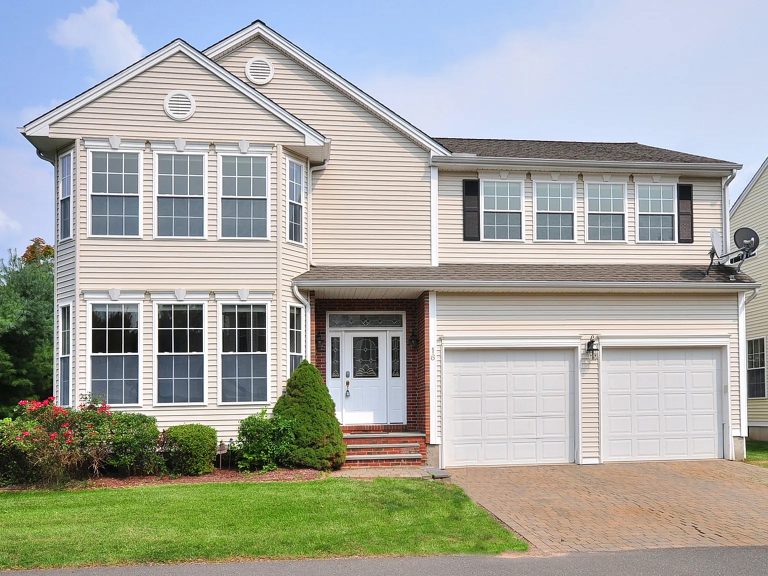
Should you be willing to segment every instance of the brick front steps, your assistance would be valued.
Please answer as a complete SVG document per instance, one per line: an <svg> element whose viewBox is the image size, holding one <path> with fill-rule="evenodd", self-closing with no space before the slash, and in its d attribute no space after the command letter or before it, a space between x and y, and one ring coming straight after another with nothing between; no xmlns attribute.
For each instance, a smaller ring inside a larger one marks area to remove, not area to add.
<svg viewBox="0 0 768 576"><path fill-rule="evenodd" d="M399 432L357 430L344 432L344 441L347 447L347 458L345 467L392 466L423 466L426 454L425 434L417 432L397 431Z"/></svg>

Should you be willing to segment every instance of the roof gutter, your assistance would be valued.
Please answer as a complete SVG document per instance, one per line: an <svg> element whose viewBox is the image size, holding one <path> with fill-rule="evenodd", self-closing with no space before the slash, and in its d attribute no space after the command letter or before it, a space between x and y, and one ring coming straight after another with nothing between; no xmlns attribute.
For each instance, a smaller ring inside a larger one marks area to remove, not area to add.
<svg viewBox="0 0 768 576"><path fill-rule="evenodd" d="M591 281L583 282L561 281L492 281L470 280L328 280L294 279L294 285L300 288L416 288L427 290L454 288L499 289L497 288L514 289L550 289L554 288L563 289L685 289L713 291L728 290L749 291L759 287L759 283L736 283L715 282L698 284L691 282L607 282Z"/></svg>
<svg viewBox="0 0 768 576"><path fill-rule="evenodd" d="M478 167L491 168L526 167L544 167L550 169L555 166L578 169L593 169L598 168L629 171L680 170L699 172L721 172L726 171L730 173L741 168L742 165L728 162L716 163L657 162L623 161L555 159L490 157L454 155L450 156L435 156L432 160L432 165L450 167Z"/></svg>

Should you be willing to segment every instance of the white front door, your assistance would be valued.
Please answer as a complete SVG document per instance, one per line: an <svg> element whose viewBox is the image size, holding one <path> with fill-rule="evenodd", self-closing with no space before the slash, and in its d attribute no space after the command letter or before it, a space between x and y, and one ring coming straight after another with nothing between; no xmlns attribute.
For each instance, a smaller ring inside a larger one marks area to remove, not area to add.
<svg viewBox="0 0 768 576"><path fill-rule="evenodd" d="M387 423L387 331L356 331L344 333L344 341L342 391L342 424Z"/></svg>

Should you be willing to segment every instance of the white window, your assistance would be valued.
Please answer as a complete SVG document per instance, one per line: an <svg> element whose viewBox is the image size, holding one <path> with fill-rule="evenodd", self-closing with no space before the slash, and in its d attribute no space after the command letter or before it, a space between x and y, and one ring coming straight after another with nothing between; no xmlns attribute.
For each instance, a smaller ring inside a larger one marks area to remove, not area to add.
<svg viewBox="0 0 768 576"><path fill-rule="evenodd" d="M482 185L482 202L483 240L523 240L522 182L483 180Z"/></svg>
<svg viewBox="0 0 768 576"><path fill-rule="evenodd" d="M622 241L626 239L625 226L625 188L623 184L601 183L587 183L587 240L592 241Z"/></svg>
<svg viewBox="0 0 768 576"><path fill-rule="evenodd" d="M59 404L63 406L71 406L71 399L71 305L64 305L60 307L59 330Z"/></svg>
<svg viewBox="0 0 768 576"><path fill-rule="evenodd" d="M72 162L73 155L71 151L59 156L59 164L58 181L57 185L59 197L59 240L65 240L72 237Z"/></svg>
<svg viewBox="0 0 768 576"><path fill-rule="evenodd" d="M289 159L288 162L288 240L298 243L303 243L303 220L304 176L304 165Z"/></svg>
<svg viewBox="0 0 768 576"><path fill-rule="evenodd" d="M289 343L289 377L304 358L304 307L301 306L289 305L289 329L288 333Z"/></svg>
<svg viewBox="0 0 768 576"><path fill-rule="evenodd" d="M221 309L222 317L221 328L221 403L263 403L268 401L267 307L263 304L224 304Z"/></svg>
<svg viewBox="0 0 768 576"><path fill-rule="evenodd" d="M204 183L205 172L204 165L206 156L202 154L157 154L157 237L204 237L204 217L205 205Z"/></svg>
<svg viewBox="0 0 768 576"><path fill-rule="evenodd" d="M676 217L675 204L676 186L672 184L637 184L638 212L638 240L642 242L675 242L675 223Z"/></svg>
<svg viewBox="0 0 768 576"><path fill-rule="evenodd" d="M158 304L157 311L157 404L190 403L204 403L204 308L203 304Z"/></svg>
<svg viewBox="0 0 768 576"><path fill-rule="evenodd" d="M574 198L575 184L571 182L535 182L535 191L536 217L535 219L536 240L562 240L569 241L574 240Z"/></svg>
<svg viewBox="0 0 768 576"><path fill-rule="evenodd" d="M766 398L765 369L765 342L764 338L758 338L747 341L747 370L748 398Z"/></svg>
<svg viewBox="0 0 768 576"><path fill-rule="evenodd" d="M92 151L90 169L91 186L90 191L91 208L90 212L91 222L91 235L102 236L139 236L139 153Z"/></svg>
<svg viewBox="0 0 768 576"><path fill-rule="evenodd" d="M112 405L134 405L139 403L139 304L97 304L91 304L91 353L90 357L91 375L91 393L94 398Z"/></svg>
<svg viewBox="0 0 768 576"><path fill-rule="evenodd" d="M221 156L221 238L266 238L268 234L267 180L268 158L264 156Z"/></svg>

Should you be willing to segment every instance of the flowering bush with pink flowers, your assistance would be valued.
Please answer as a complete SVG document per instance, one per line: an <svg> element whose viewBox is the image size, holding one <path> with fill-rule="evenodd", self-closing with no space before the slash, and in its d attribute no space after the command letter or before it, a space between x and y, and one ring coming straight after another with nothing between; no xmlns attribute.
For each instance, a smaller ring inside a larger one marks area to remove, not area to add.
<svg viewBox="0 0 768 576"><path fill-rule="evenodd" d="M135 415L113 413L107 404L86 402L74 410L55 405L54 397L42 401L22 400L15 410L13 418L0 421L0 484L58 484L73 479L98 475L114 461L126 464L125 454L114 454L115 449L122 450L127 441L126 434L131 434L125 420ZM156 447L157 429L153 419L154 435L145 433L149 447L144 450L154 454Z"/></svg>

